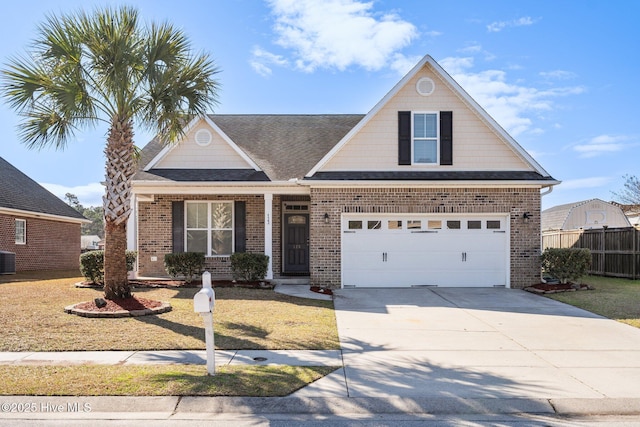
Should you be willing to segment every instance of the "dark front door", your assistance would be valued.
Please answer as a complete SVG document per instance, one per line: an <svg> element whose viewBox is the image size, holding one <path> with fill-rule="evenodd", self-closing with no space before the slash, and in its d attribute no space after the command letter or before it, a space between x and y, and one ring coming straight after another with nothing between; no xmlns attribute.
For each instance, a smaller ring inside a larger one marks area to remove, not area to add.
<svg viewBox="0 0 640 427"><path fill-rule="evenodd" d="M284 274L309 274L309 214L299 213L294 214L284 214L284 246L283 250L284 266Z"/></svg>

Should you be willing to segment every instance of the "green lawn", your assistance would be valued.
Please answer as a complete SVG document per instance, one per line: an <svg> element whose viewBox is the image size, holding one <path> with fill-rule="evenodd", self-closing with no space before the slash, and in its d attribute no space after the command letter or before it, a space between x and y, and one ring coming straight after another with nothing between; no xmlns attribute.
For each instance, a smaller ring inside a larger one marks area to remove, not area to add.
<svg viewBox="0 0 640 427"><path fill-rule="evenodd" d="M169 302L173 308L172 312L144 317L109 319L80 317L63 312L65 306L93 299L103 294L100 290L76 288L74 284L83 280L76 272L46 272L0 276L0 351L144 350L183 349L205 349L202 317L193 311L193 296L199 289L193 288L134 290L134 295ZM215 377L208 376L204 365L112 366L108 365L50 366L0 365L0 395L127 395L148 396L181 395L230 396L284 396L332 372L336 367L264 366L217 366ZM270 290L235 288L216 289L216 303L214 315L215 343L218 349L340 349L332 301L307 300L278 294Z"/></svg>
<svg viewBox="0 0 640 427"><path fill-rule="evenodd" d="M134 366L89 365L77 366L0 366L0 395L79 396L179 396L187 395L216 396L285 396L334 371L336 367L266 366L226 366L216 367L216 376L207 376L206 367L197 365L156 365Z"/></svg>
<svg viewBox="0 0 640 427"><path fill-rule="evenodd" d="M174 310L164 314L130 318L109 319L89 318L68 314L63 311L65 306L93 299L103 294L99 289L78 289L73 285L83 279L75 272L69 273L57 272L0 276L0 323L4 331L0 335L0 351L134 350L205 349L203 322L201 316L193 311L193 297L198 288L162 289L142 289L133 291L135 296L170 302ZM309 300L282 295L270 290L235 288L216 288L216 303L214 315L215 344L218 349L340 349L332 301Z"/></svg>
<svg viewBox="0 0 640 427"><path fill-rule="evenodd" d="M580 281L595 288L594 290L547 294L548 297L624 323L640 328L640 280L633 280L594 276L587 276Z"/></svg>

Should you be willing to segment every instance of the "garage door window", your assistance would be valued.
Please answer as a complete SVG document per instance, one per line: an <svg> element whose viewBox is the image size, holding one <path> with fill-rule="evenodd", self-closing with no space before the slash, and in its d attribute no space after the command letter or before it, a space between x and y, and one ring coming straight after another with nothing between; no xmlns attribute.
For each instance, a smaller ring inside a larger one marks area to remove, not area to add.
<svg viewBox="0 0 640 427"><path fill-rule="evenodd" d="M450 220L448 221L447 222L447 229L460 229L461 227L461 221L457 220Z"/></svg>
<svg viewBox="0 0 640 427"><path fill-rule="evenodd" d="M401 230L402 228L402 221L392 220L393 221L388 221L388 229L391 230Z"/></svg>
<svg viewBox="0 0 640 427"><path fill-rule="evenodd" d="M348 224L348 228L351 230L359 230L363 228L362 225L362 221L349 221Z"/></svg>
<svg viewBox="0 0 640 427"><path fill-rule="evenodd" d="M501 227L501 221L497 220L488 220L487 223L487 229L500 229Z"/></svg>
<svg viewBox="0 0 640 427"><path fill-rule="evenodd" d="M381 221L368 221L367 226L368 229L371 230L376 230L381 229Z"/></svg>
<svg viewBox="0 0 640 427"><path fill-rule="evenodd" d="M467 223L467 229L481 229L481 225L482 221L478 220L469 220Z"/></svg>
<svg viewBox="0 0 640 427"><path fill-rule="evenodd" d="M421 229L421 221L417 220L411 220L407 221L407 229L413 230L420 229Z"/></svg>
<svg viewBox="0 0 640 427"><path fill-rule="evenodd" d="M427 225L429 229L442 229L442 221L438 220L429 220Z"/></svg>

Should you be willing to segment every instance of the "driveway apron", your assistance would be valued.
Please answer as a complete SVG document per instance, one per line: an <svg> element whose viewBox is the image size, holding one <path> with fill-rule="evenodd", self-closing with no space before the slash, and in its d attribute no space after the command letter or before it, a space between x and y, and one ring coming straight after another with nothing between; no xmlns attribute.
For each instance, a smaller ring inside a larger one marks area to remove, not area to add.
<svg viewBox="0 0 640 427"><path fill-rule="evenodd" d="M301 390L298 395L311 396L379 397L390 396L423 397L561 399L640 398L640 330L568 305L519 290L499 288L422 288L378 289L343 289L335 292L335 310L343 356L344 368Z"/></svg>

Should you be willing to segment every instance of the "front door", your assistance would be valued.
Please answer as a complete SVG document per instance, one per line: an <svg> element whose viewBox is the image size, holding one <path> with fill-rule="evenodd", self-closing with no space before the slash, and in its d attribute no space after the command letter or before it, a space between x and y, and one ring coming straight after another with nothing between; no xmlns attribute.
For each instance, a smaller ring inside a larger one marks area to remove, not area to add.
<svg viewBox="0 0 640 427"><path fill-rule="evenodd" d="M284 246L283 250L284 266L284 274L309 274L309 213L284 213Z"/></svg>

